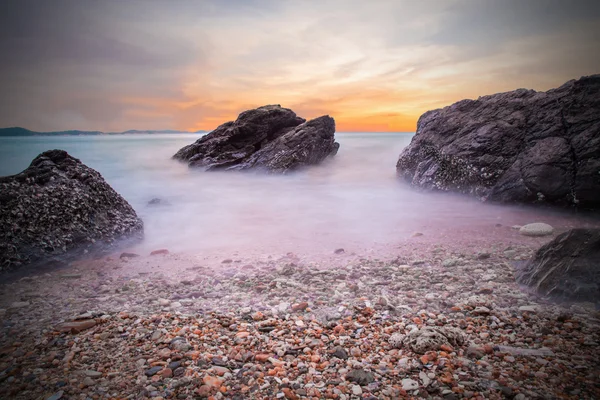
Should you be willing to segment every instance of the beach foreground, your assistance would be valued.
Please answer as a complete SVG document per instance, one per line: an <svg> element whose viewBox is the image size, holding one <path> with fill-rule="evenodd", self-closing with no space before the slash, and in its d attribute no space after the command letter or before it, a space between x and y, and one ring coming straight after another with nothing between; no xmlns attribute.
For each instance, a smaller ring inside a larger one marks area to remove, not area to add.
<svg viewBox="0 0 600 400"><path fill-rule="evenodd" d="M382 259L339 250L327 258L314 259L293 254L246 258L239 256L210 262L198 256L160 252L154 255L117 254L98 260L82 261L50 273L27 277L1 287L2 337L0 347L0 397L21 399L98 398L269 398L332 398L337 399L384 398L598 398L600 394L598 363L600 336L600 314L593 304L556 305L521 291L513 278L515 264L530 257L545 239L529 238L518 243L505 237L479 238L464 243L447 241L440 244L419 236L389 248ZM406 333L426 327L457 328L463 333L464 344L444 345L433 351L416 352L398 342ZM63 323L80 319L71 325Z"/></svg>

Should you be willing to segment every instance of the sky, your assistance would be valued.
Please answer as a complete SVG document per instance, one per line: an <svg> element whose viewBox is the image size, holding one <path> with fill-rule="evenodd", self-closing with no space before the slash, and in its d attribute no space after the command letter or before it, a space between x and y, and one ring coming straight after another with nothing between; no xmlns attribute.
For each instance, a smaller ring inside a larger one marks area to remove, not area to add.
<svg viewBox="0 0 600 400"><path fill-rule="evenodd" d="M427 110L443 107L459 100L520 88L547 90L572 79L600 72L600 1L576 0L367 0L206 0L102 0L3 0L0 5L0 127L19 126L38 131L69 130L122 131L132 129L210 130L236 117L241 111L267 104L282 104L306 119L328 114L336 119L337 131L414 131L418 117Z"/></svg>

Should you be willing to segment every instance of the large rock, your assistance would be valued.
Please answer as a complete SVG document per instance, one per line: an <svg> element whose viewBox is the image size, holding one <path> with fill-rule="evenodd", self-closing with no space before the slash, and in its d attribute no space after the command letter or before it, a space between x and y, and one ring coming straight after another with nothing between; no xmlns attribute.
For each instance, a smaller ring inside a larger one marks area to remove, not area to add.
<svg viewBox="0 0 600 400"><path fill-rule="evenodd" d="M559 88L544 92L523 89L482 97L477 100L463 100L445 108L426 112L419 118L416 134L411 143L401 154L397 164L398 175L417 187L470 194L485 200L528 203L544 202L562 205L577 205L596 209L600 204L600 74L570 81Z"/></svg>
<svg viewBox="0 0 600 400"><path fill-rule="evenodd" d="M525 264L523 268L518 270L516 274L517 282L529 286L542 296L550 296L560 300L567 300L600 302L600 229L573 229L558 236L553 240L540 248L529 262Z"/></svg>
<svg viewBox="0 0 600 400"><path fill-rule="evenodd" d="M271 172L282 173L322 162L325 158L336 154L339 147L334 138L335 123L332 117L323 116L307 122L298 116L291 110L275 105L268 105L241 113L235 121L223 124L191 145L185 146L172 157L186 162L193 167L202 167L208 170L239 170L256 169Z"/></svg>
<svg viewBox="0 0 600 400"><path fill-rule="evenodd" d="M133 237L138 239L143 233L143 224L131 206L105 182L100 173L88 167L62 150L49 150L36 157L28 168L19 174L0 178L0 270L7 270L12 267L51 259L67 254L74 254L112 244L118 239Z"/></svg>

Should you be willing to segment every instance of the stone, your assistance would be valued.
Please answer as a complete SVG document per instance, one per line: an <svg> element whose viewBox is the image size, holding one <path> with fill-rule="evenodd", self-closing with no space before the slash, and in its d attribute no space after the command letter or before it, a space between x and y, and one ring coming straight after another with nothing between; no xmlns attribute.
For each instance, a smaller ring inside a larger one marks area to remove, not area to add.
<svg viewBox="0 0 600 400"><path fill-rule="evenodd" d="M0 270L7 270L28 264L60 264L86 253L104 251L122 239L141 239L143 235L143 223L129 203L109 186L99 173L62 150L50 150L39 154L25 171L12 176L0 177L0 227Z"/></svg>
<svg viewBox="0 0 600 400"><path fill-rule="evenodd" d="M402 345L410 349L416 353L423 354L429 351L438 351L442 345L449 345L453 347L458 347L464 343L464 335L459 329L451 327L422 327L424 328L414 330L402 338Z"/></svg>
<svg viewBox="0 0 600 400"><path fill-rule="evenodd" d="M388 341L390 345L394 348L401 348L403 344L404 338L405 340L405 335L399 333L395 333L390 336L390 337Z"/></svg>
<svg viewBox="0 0 600 400"><path fill-rule="evenodd" d="M558 206L573 206L594 209L600 205L600 134L600 74L569 81L559 88L543 92L523 89L481 97L476 100L463 100L444 108L426 112L419 119L416 133L409 146L402 151L396 166L398 177L421 189L456 192L472 195L484 201L531 203L545 203Z"/></svg>
<svg viewBox="0 0 600 400"><path fill-rule="evenodd" d="M47 400L59 400L63 397L64 393L62 390L55 393L51 396L46 399Z"/></svg>
<svg viewBox="0 0 600 400"><path fill-rule="evenodd" d="M219 388L222 384L224 380L224 379L207 375L205 375L203 379L203 383L208 386L210 387Z"/></svg>
<svg viewBox="0 0 600 400"><path fill-rule="evenodd" d="M65 332L78 333L82 331L93 327L96 325L96 321L93 319L88 320L75 321L63 323L56 326L56 330L61 332Z"/></svg>
<svg viewBox="0 0 600 400"><path fill-rule="evenodd" d="M93 379L89 377L85 377L82 383L83 386L86 387L93 386L95 383Z"/></svg>
<svg viewBox="0 0 600 400"><path fill-rule="evenodd" d="M346 375L346 380L354 382L359 385L364 386L368 385L370 383L375 381L373 373L366 371L362 369L354 369Z"/></svg>
<svg viewBox="0 0 600 400"><path fill-rule="evenodd" d="M292 311L297 312L306 310L307 307L308 309L308 304L307 302L303 302L301 303L293 304L291 307Z"/></svg>
<svg viewBox="0 0 600 400"><path fill-rule="evenodd" d="M86 370L82 373L84 373L84 375L92 378L97 378L102 376L102 373L97 371L91 370Z"/></svg>
<svg viewBox="0 0 600 400"><path fill-rule="evenodd" d="M419 388L419 386L418 382L412 379L406 378L404 379L402 379L402 389L407 391L414 390Z"/></svg>
<svg viewBox="0 0 600 400"><path fill-rule="evenodd" d="M154 366L144 372L146 376L151 377L155 375L157 373L162 370L163 367L161 366Z"/></svg>
<svg viewBox="0 0 600 400"><path fill-rule="evenodd" d="M345 253L345 250L343 248L339 248L335 250L334 253L337 254L341 254Z"/></svg>
<svg viewBox="0 0 600 400"><path fill-rule="evenodd" d="M201 385L196 391L196 392L200 397L201 398L208 398L210 395L212 391L212 387L208 385Z"/></svg>
<svg viewBox="0 0 600 400"><path fill-rule="evenodd" d="M159 250L155 250L150 253L151 256L160 255L165 255L169 254L169 250L167 249L157 249Z"/></svg>
<svg viewBox="0 0 600 400"><path fill-rule="evenodd" d="M191 345L187 342L185 338L181 337L175 337L170 343L170 348L173 350L177 351L184 352L188 351L191 347Z"/></svg>
<svg viewBox="0 0 600 400"><path fill-rule="evenodd" d="M343 347L337 346L332 354L332 356L344 360L348 359L348 355L346 351Z"/></svg>
<svg viewBox="0 0 600 400"><path fill-rule="evenodd" d="M139 257L139 255L134 253L122 252L124 253L121 253L119 258L122 259L128 258L132 258Z"/></svg>
<svg viewBox="0 0 600 400"><path fill-rule="evenodd" d="M557 300L587 301L596 303L600 301L600 229L581 229L571 230L560 235L550 242L538 249L531 260L517 270L515 275L518 283L528 286L542 296L549 296Z"/></svg>
<svg viewBox="0 0 600 400"><path fill-rule="evenodd" d="M164 199L158 198L152 198L149 202L148 200L147 206L169 206L170 204L170 202Z"/></svg>
<svg viewBox="0 0 600 400"><path fill-rule="evenodd" d="M361 396L363 392L361 387L358 385L351 385L351 390L353 395L357 396Z"/></svg>
<svg viewBox="0 0 600 400"><path fill-rule="evenodd" d="M175 154L172 158L185 162L192 167L200 167L206 170L261 170L273 173L286 173L306 166L320 164L324 159L337 153L339 145L334 139L335 125L333 118L326 116L319 117L308 122L296 115L292 110L276 105L268 105L241 113L236 120L221 125L192 144L184 147Z"/></svg>
<svg viewBox="0 0 600 400"><path fill-rule="evenodd" d="M532 223L522 226L519 230L519 234L526 236L531 236L535 237L540 236L545 236L553 234L554 230L552 226L544 223Z"/></svg>

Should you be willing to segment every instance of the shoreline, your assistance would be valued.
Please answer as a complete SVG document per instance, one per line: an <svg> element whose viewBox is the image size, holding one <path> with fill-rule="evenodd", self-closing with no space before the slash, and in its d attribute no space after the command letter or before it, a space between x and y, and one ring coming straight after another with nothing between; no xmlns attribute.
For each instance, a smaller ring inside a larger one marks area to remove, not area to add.
<svg viewBox="0 0 600 400"><path fill-rule="evenodd" d="M97 260L77 262L62 270L1 285L2 332L0 367L0 395L15 398L46 398L62 391L66 399L85 393L92 398L279 398L399 398L415 396L429 398L598 398L600 391L596 360L600 355L600 314L592 304L555 304L523 292L513 280L514 262L529 258L546 238L511 237L514 232L500 240L492 235L466 238L440 243L426 234L370 252L346 252L325 257L303 253L257 257L240 255L208 256L175 253L119 259L119 253ZM404 335L427 326L456 327L466 336L464 346L423 354L390 345L392 334ZM95 325L78 333L58 332L59 325L89 311ZM360 385L347 376L357 367L374 381ZM347 354L347 360L334 356L340 346ZM536 349L529 355L522 355L523 349Z"/></svg>

